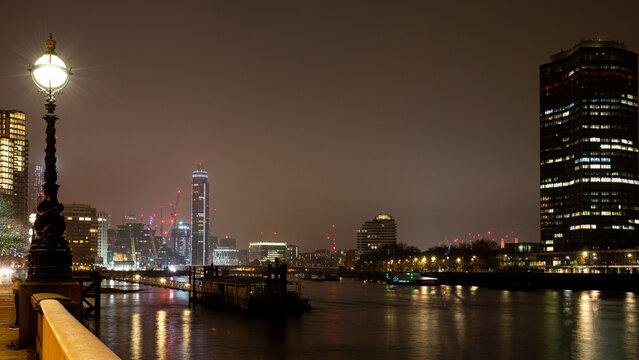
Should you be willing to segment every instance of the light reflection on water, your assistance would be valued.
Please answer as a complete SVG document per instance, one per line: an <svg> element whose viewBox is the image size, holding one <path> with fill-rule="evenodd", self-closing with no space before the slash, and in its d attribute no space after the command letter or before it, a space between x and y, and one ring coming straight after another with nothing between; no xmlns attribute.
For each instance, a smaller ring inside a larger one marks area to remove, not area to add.
<svg viewBox="0 0 639 360"><path fill-rule="evenodd" d="M156 354L156 358L160 360L164 360L167 351L166 346L166 340L167 336L166 327L166 310L159 310L157 313L157 322L156 341L157 347Z"/></svg>
<svg viewBox="0 0 639 360"><path fill-rule="evenodd" d="M131 345L132 359L141 359L141 348L142 334L140 320L140 313L134 313L131 317Z"/></svg>
<svg viewBox="0 0 639 360"><path fill-rule="evenodd" d="M191 309L184 309L182 312L182 340L181 344L182 348L181 353L183 359L189 359L191 356L190 350L191 332Z"/></svg>
<svg viewBox="0 0 639 360"><path fill-rule="evenodd" d="M189 310L186 292L141 286L139 292L124 294L103 294L101 321L98 328L99 337L123 359L190 359L243 358L314 359L320 356L332 359L388 358L445 359L602 359L639 359L638 319L639 302L635 293L604 293L596 291L568 291L546 290L526 292L455 286L434 286L428 287L390 286L345 279L340 282L304 282L304 295L310 298L314 309L300 316L276 320L225 310L214 310L201 305Z"/></svg>
<svg viewBox="0 0 639 360"><path fill-rule="evenodd" d="M635 293L628 292L625 297L623 313L625 314L625 322L624 327L626 330L624 333L623 342L622 346L629 348L639 348L639 324L637 318L638 313L636 311L632 311L633 309L637 309L637 297Z"/></svg>

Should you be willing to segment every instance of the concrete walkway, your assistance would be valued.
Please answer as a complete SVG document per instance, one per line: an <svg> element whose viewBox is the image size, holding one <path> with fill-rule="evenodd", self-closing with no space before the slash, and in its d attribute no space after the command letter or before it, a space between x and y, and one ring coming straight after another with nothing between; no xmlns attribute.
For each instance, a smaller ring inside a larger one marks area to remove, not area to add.
<svg viewBox="0 0 639 360"><path fill-rule="evenodd" d="M14 295L11 289L10 279L5 277L0 277L0 359L7 360L22 360L30 358L30 350L13 350L13 344L17 343L19 331L9 329L15 319Z"/></svg>

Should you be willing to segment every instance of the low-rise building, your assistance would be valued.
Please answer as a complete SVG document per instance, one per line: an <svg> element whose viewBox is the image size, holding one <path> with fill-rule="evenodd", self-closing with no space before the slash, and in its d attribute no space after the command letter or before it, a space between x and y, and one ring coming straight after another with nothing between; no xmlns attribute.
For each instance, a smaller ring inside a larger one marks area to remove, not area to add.
<svg viewBox="0 0 639 360"><path fill-rule="evenodd" d="M223 247L219 247L213 250L213 265L239 265L239 250Z"/></svg>
<svg viewBox="0 0 639 360"><path fill-rule="evenodd" d="M260 263L275 262L276 258L281 263L286 261L287 248L287 244L284 242L249 242L249 262L252 263L256 261Z"/></svg>

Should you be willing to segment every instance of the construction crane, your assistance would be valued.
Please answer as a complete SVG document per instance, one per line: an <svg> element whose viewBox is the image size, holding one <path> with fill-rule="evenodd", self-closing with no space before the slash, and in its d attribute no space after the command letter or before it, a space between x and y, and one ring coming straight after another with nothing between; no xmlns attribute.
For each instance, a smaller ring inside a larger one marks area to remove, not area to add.
<svg viewBox="0 0 639 360"><path fill-rule="evenodd" d="M180 188L179 190L178 188L175 203L171 203L169 207L170 209L169 224L169 228L167 232L165 234L163 231L162 236L167 235L170 237L177 218L178 212L177 214L181 192Z"/></svg>
<svg viewBox="0 0 639 360"><path fill-rule="evenodd" d="M331 252L335 253L337 249L336 246L335 227L337 227L333 224L332 223L330 230L330 235L327 235L326 238L329 242L329 247L331 251Z"/></svg>

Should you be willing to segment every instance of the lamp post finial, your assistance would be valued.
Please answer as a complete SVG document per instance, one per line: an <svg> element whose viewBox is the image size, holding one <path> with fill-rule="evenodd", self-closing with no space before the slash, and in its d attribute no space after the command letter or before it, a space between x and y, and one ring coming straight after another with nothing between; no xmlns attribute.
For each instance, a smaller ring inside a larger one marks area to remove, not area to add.
<svg viewBox="0 0 639 360"><path fill-rule="evenodd" d="M49 33L49 37L46 41L45 39L45 44L47 51L48 54L54 54L55 52L55 48L56 42L57 41L53 40L53 34L51 33Z"/></svg>

